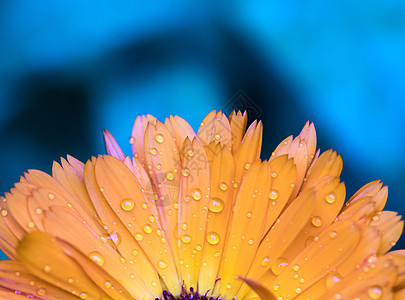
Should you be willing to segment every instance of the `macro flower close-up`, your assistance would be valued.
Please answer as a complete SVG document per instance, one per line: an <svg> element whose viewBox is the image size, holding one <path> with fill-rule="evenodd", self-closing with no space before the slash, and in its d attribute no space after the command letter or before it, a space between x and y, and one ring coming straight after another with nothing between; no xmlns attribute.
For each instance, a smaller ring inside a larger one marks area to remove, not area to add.
<svg viewBox="0 0 405 300"><path fill-rule="evenodd" d="M402 234L403 222L396 212L383 210L387 200L388 188L379 181L373 181L360 188L353 196L347 197L344 183L339 179L344 165L340 156L333 150L322 152L317 149L315 127L308 122L297 137L289 137L282 141L267 160L260 159L263 125L259 120L248 124L247 114L235 111L228 117L220 111L212 111L202 121L197 132L181 117L171 116L162 123L150 115L136 117L129 141L132 151L130 156L125 155L111 133L103 130L107 154L94 157L83 163L71 156L53 164L52 175L36 170L28 170L8 193L0 199L0 249L11 259L0 261L0 299L7 299L165 299L264 299L405 299L405 250L390 251Z"/></svg>

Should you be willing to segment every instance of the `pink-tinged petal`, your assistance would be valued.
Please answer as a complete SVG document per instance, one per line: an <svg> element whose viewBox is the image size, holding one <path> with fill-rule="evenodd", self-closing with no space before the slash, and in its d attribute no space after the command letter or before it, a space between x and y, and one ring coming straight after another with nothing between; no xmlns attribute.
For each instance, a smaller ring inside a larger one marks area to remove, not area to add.
<svg viewBox="0 0 405 300"><path fill-rule="evenodd" d="M107 154L116 158L124 162L125 156L118 144L110 132L104 129L103 132L105 146Z"/></svg>

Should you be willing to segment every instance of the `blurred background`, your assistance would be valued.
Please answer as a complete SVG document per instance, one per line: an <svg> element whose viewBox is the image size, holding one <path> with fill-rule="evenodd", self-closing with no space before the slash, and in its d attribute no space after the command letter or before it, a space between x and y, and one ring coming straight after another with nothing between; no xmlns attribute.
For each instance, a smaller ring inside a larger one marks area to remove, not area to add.
<svg viewBox="0 0 405 300"><path fill-rule="evenodd" d="M259 1L233 1L231 6L209 0L197 5L188 1L155 2L125 1L115 4L111 1L54 1L2 0L0 4L0 193L7 192L27 169L39 169L50 173L52 162L69 154L83 161L100 153L105 153L101 131L104 127L110 131L128 154L130 149L128 141L135 116L150 113L164 121L165 117L176 114L188 120L195 130L205 115L215 108L230 113L233 108L247 109L250 119L260 118L264 123L263 158L267 158L280 141L291 134L297 135L307 120L314 122L317 130L318 144L322 151L333 148L342 155L344 162L343 178L349 196L369 181L380 179L389 186L389 199L386 209L405 214L404 194L402 181L405 176L405 6L403 1L342 1L338 3L317 1L291 4L288 0L264 4ZM395 247L405 249L405 237Z"/></svg>

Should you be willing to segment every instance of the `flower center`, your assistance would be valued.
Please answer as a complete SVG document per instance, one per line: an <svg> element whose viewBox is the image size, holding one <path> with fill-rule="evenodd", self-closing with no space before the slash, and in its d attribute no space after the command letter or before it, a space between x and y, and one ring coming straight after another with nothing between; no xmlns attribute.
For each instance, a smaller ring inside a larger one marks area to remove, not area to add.
<svg viewBox="0 0 405 300"><path fill-rule="evenodd" d="M181 294L177 297L173 296L170 292L166 291L163 291L162 295L160 298L156 298L156 300L208 300L226 300L219 296L208 296L209 291L208 290L205 294L201 294L198 292L193 290L195 289L191 287L188 291L185 285L183 285Z"/></svg>

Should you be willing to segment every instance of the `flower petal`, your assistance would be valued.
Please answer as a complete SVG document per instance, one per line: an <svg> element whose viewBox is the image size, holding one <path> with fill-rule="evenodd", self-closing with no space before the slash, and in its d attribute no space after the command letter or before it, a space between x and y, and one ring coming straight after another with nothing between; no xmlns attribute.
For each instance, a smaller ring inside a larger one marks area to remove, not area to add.
<svg viewBox="0 0 405 300"><path fill-rule="evenodd" d="M229 222L232 211L233 203L232 203L234 188L232 184L234 177L234 160L231 151L228 147L224 147L219 144L214 145L216 155L213 156L210 166L211 174L210 191L211 193L208 208L208 218L206 226L206 232L216 232L219 238L219 242L213 244L206 241L203 248L202 264L198 284L200 291L206 291L214 288L216 280Z"/></svg>
<svg viewBox="0 0 405 300"><path fill-rule="evenodd" d="M247 114L245 110L243 113L240 111L237 112L233 111L228 118L229 120L231 130L232 140L231 145L232 143L232 151L233 155L239 148L241 144L242 139L246 131L247 121Z"/></svg>
<svg viewBox="0 0 405 300"><path fill-rule="evenodd" d="M260 298L264 300L276 300L276 297L267 289L259 282L253 279L249 278L244 278L240 277L239 279L245 282L251 289L255 291Z"/></svg>
<svg viewBox="0 0 405 300"><path fill-rule="evenodd" d="M202 251L206 238L206 226L210 196L210 182L208 162L203 145L196 138L192 142L186 138L182 152L183 170L188 170L187 176L182 176L180 183L180 191L178 207L178 248L181 278L187 287L196 287L197 285L201 264Z"/></svg>

